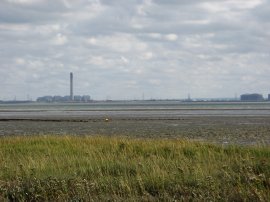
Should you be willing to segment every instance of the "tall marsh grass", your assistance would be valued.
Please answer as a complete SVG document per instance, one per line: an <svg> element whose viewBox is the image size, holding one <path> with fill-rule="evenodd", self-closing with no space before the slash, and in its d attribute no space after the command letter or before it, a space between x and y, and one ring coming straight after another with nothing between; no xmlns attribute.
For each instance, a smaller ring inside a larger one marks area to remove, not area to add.
<svg viewBox="0 0 270 202"><path fill-rule="evenodd" d="M27 136L25 137L6 137L0 138L0 201L98 201L171 201L175 200L216 201L266 201L270 199L270 148L265 146L244 147L236 146L225 146L178 140L129 139L123 138L59 136Z"/></svg>

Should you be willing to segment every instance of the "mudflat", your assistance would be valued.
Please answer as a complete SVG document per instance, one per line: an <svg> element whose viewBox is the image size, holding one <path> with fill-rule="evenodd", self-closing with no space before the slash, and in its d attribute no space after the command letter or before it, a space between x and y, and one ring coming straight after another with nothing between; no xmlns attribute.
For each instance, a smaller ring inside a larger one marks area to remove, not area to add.
<svg viewBox="0 0 270 202"><path fill-rule="evenodd" d="M241 102L203 102L199 103L193 102L187 103L176 101L117 101L113 102L73 103L51 103L13 104L0 104L0 136L13 135L40 135L45 134L70 135L93 135L116 136L123 136L141 138L173 138L197 140L225 144L242 144L246 145L261 144L265 144L270 145L270 102L264 102L260 103L256 102L251 103Z"/></svg>
<svg viewBox="0 0 270 202"><path fill-rule="evenodd" d="M266 116L233 117L231 116L192 116L194 117L170 118L114 118L95 118L57 119L5 119L0 121L0 135L31 135L54 134L62 135L66 134L79 135L94 135L117 136L123 136L141 138L180 138L218 143L223 144L242 144L246 145L259 144L265 144L270 145L270 117Z"/></svg>

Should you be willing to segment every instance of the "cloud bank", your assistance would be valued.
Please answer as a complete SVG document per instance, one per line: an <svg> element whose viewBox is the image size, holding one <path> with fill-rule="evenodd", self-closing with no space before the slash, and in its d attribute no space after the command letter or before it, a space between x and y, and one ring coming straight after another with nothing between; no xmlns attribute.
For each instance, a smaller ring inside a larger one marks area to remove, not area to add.
<svg viewBox="0 0 270 202"><path fill-rule="evenodd" d="M33 98L44 95L65 95L69 93L69 72L74 72L75 94L89 94L95 99L141 99L143 94L146 99L153 98L186 98L188 93L193 97L234 97L234 95L249 92L270 93L269 77L270 71L270 2L266 0L159 0L76 0L1 0L0 5L0 66L1 84L0 99L26 99L28 94Z"/></svg>

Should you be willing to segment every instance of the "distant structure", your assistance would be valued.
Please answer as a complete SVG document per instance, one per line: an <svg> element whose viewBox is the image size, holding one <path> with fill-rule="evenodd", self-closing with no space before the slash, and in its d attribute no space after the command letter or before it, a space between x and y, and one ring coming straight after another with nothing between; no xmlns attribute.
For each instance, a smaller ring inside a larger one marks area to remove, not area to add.
<svg viewBox="0 0 270 202"><path fill-rule="evenodd" d="M50 102L58 103L62 103L71 102L70 100L70 95L64 96L54 95L56 96L45 96L37 98L37 102L41 102L52 103ZM75 97L74 95L74 100L72 102L78 102L82 103L85 102L89 102L91 101L91 97L89 95L85 95L81 96L77 95Z"/></svg>
<svg viewBox="0 0 270 202"><path fill-rule="evenodd" d="M73 74L71 71L70 76L70 101L74 101L73 90Z"/></svg>
<svg viewBox="0 0 270 202"><path fill-rule="evenodd" d="M36 101L39 102L44 102L49 103L54 102L58 103L73 102L89 102L91 101L91 97L88 95L82 95L84 96L76 95L74 97L73 90L73 74L71 71L70 76L70 95L63 96L57 95L53 96L47 95L49 96L38 97Z"/></svg>
<svg viewBox="0 0 270 202"><path fill-rule="evenodd" d="M192 101L190 94L188 94L188 96L187 101L190 102Z"/></svg>
<svg viewBox="0 0 270 202"><path fill-rule="evenodd" d="M270 101L270 94L268 94L268 101Z"/></svg>
<svg viewBox="0 0 270 202"><path fill-rule="evenodd" d="M53 97L51 96L42 96L44 97L39 97L37 98L37 102L53 102Z"/></svg>
<svg viewBox="0 0 270 202"><path fill-rule="evenodd" d="M254 93L255 94L245 94L241 95L241 101L264 101L263 95Z"/></svg>

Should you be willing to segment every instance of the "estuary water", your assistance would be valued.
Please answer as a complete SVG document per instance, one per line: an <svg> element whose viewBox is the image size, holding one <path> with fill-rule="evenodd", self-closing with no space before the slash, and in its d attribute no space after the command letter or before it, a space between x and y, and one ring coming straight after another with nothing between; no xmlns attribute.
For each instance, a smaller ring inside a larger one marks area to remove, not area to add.
<svg viewBox="0 0 270 202"><path fill-rule="evenodd" d="M40 119L45 120L56 119L96 119L103 118L134 119L142 118L149 119L177 119L182 117L203 116L270 116L270 102L192 102L170 101L112 101L108 102L75 103L38 103L16 104L0 104L0 120Z"/></svg>

